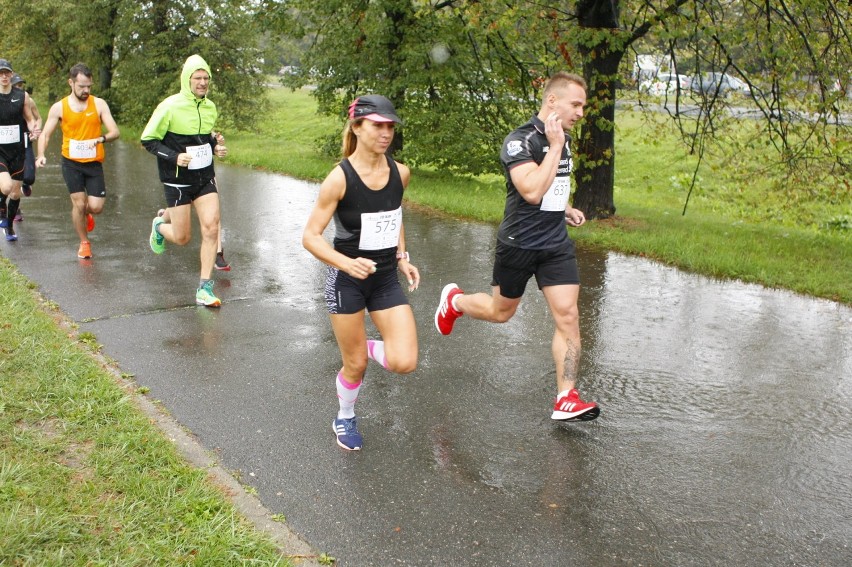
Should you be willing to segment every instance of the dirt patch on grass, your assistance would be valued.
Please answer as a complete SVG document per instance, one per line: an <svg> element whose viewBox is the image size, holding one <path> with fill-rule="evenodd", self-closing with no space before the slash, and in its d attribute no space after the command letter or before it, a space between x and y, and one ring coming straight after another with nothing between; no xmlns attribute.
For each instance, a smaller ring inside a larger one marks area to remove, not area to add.
<svg viewBox="0 0 852 567"><path fill-rule="evenodd" d="M647 223L644 221L632 218L614 215L610 217L601 219L595 219L593 222L598 226L608 229L613 229L628 232L630 231L643 230L647 228Z"/></svg>

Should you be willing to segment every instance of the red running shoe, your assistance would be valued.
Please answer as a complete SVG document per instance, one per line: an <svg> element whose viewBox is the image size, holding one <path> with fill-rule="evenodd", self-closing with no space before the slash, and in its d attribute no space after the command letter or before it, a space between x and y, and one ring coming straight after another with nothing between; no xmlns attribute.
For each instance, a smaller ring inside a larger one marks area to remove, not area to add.
<svg viewBox="0 0 852 567"><path fill-rule="evenodd" d="M554 420L565 421L581 421L592 420L598 417L600 410L595 402L585 402L580 399L577 389L571 389L568 394L556 400L551 418Z"/></svg>
<svg viewBox="0 0 852 567"><path fill-rule="evenodd" d="M92 214L88 213L87 214L87 232L91 232L95 227L95 220Z"/></svg>
<svg viewBox="0 0 852 567"><path fill-rule="evenodd" d="M454 283L450 283L443 288L439 305L436 311L435 318L435 324L438 331L443 335L447 335L451 334L455 320L464 314L457 310L452 305L452 301L455 296L464 292Z"/></svg>
<svg viewBox="0 0 852 567"><path fill-rule="evenodd" d="M230 271L231 269L230 263L226 261L223 254L223 250L217 253L214 266L215 269L221 271Z"/></svg>

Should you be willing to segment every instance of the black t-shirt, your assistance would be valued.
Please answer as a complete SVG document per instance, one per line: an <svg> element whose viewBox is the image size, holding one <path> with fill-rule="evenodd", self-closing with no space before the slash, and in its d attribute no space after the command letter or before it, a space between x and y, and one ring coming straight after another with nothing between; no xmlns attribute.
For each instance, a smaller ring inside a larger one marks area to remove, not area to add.
<svg viewBox="0 0 852 567"><path fill-rule="evenodd" d="M512 168L525 163L534 162L540 165L550 148L544 129L544 123L535 115L531 120L509 134L504 140L500 156L506 177L507 195L504 216L498 231L498 240L507 245L524 249L539 250L554 248L570 240L565 225L565 207L568 203L572 162L569 149L570 137L565 133L565 144L560 148L561 154L555 180L548 195L540 203L531 204L525 200L512 183L510 172Z"/></svg>
<svg viewBox="0 0 852 567"><path fill-rule="evenodd" d="M366 186L347 159L343 159L340 164L346 178L346 188L344 196L340 201L334 214L335 226L334 249L351 258L361 257L369 258L377 262L377 270L396 269L396 258L397 242L386 248L367 250L359 248L362 230L362 213L370 213L391 212L401 208L404 187L395 161L387 156L390 172L388 181L384 187L378 190L374 190Z"/></svg>

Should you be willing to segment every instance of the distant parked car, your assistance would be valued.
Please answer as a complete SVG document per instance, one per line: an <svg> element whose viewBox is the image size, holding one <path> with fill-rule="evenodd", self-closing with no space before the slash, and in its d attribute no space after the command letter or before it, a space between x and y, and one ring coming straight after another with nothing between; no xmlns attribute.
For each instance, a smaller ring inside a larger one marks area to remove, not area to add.
<svg viewBox="0 0 852 567"><path fill-rule="evenodd" d="M660 73L657 75L657 79L663 82L670 82L675 81L679 86L681 90L686 90L690 89L691 79L688 75L671 73Z"/></svg>
<svg viewBox="0 0 852 567"><path fill-rule="evenodd" d="M666 94L675 94L679 87L682 92L688 90L691 80L687 75L683 75L671 73L658 73L654 79L646 80L639 84L639 90L654 96L662 96Z"/></svg>
<svg viewBox="0 0 852 567"><path fill-rule="evenodd" d="M693 91L703 95L711 95L717 92L721 96L728 96L735 93L748 95L751 92L749 86L743 81L731 75L722 73L712 72L708 72L694 77L691 82L691 88Z"/></svg>

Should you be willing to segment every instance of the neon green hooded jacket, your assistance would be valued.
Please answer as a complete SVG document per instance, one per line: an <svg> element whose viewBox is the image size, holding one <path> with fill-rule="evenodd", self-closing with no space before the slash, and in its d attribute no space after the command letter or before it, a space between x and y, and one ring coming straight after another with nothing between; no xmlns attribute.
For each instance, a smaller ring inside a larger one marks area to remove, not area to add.
<svg viewBox="0 0 852 567"><path fill-rule="evenodd" d="M181 88L180 93L169 96L158 105L149 120L141 136L142 145L151 153L157 156L160 180L164 183L191 185L205 184L215 176L213 164L201 169L190 170L185 167L177 167L177 155L185 152L187 147L211 144L211 152L217 141L212 136L213 128L218 115L215 104L208 97L198 98L190 89L190 77L196 70L204 70L213 78L209 66L201 56L194 54L187 58L181 73Z"/></svg>

